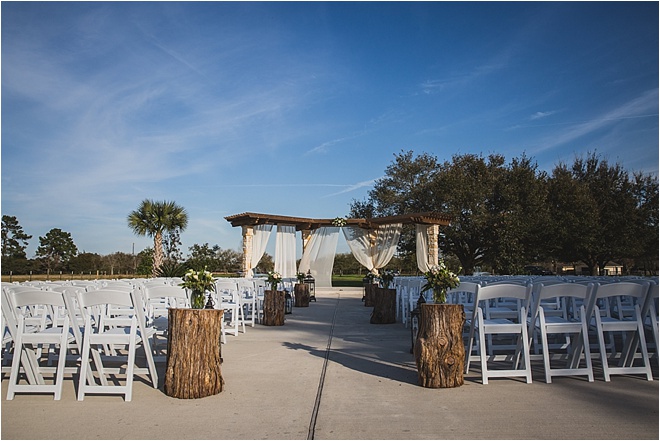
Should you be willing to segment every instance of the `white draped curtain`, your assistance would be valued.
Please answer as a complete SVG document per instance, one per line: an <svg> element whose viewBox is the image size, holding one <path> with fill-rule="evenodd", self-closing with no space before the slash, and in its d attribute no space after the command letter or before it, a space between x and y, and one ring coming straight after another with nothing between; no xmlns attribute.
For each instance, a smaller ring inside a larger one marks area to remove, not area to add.
<svg viewBox="0 0 660 441"><path fill-rule="evenodd" d="M332 287L332 272L338 239L339 233L339 227L322 227L313 231L306 246L299 265L300 272L306 273L310 271L315 280L316 287Z"/></svg>
<svg viewBox="0 0 660 441"><path fill-rule="evenodd" d="M296 247L295 226L287 225L277 225L276 242L275 257L274 268L276 272L280 273L283 278L292 278L296 277Z"/></svg>
<svg viewBox="0 0 660 441"><path fill-rule="evenodd" d="M417 264L420 271L424 273L428 271L431 266L429 263L429 244L428 229L426 225L416 224L416 250Z"/></svg>
<svg viewBox="0 0 660 441"><path fill-rule="evenodd" d="M356 259L372 273L378 274L378 269L382 268L387 265L393 256L396 250L402 227L402 223L381 226L374 230L368 230L357 227L349 226L343 228L344 235L351 250Z"/></svg>
<svg viewBox="0 0 660 441"><path fill-rule="evenodd" d="M272 228L272 225L258 225L253 227L252 252L251 257L249 274L245 277L252 277L254 273L253 271L257 266L264 254L269 240Z"/></svg>

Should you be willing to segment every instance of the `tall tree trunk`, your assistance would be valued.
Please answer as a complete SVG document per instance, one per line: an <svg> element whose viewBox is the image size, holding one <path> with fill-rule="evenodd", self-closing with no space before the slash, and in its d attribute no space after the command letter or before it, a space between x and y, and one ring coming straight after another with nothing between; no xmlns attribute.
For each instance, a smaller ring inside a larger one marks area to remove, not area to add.
<svg viewBox="0 0 660 441"><path fill-rule="evenodd" d="M163 259L162 233L161 231L157 231L154 236L154 248L153 261L152 276L156 278L158 271L162 265Z"/></svg>

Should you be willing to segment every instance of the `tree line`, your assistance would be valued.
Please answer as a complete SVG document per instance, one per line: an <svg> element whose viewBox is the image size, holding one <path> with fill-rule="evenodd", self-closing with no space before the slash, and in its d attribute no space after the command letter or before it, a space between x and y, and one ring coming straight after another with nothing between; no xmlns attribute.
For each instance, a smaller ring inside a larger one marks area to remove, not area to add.
<svg viewBox="0 0 660 441"><path fill-rule="evenodd" d="M27 258L26 249L32 236L27 234L15 216L2 215L2 274L41 274L70 276L75 275L140 275L144 276L161 275L181 275L188 268L205 268L216 273L236 273L240 271L242 254L233 250L220 248L217 244L211 247L208 243L201 245L196 244L190 247L188 256L184 258L181 251L180 228L175 228L170 231L163 231L160 237L162 254L160 265L154 274L154 249L149 247L136 254L117 252L108 255L79 251L70 233L54 227L44 236L39 237L39 245L32 260ZM263 261L264 265L272 267L272 259L268 255Z"/></svg>
<svg viewBox="0 0 660 441"><path fill-rule="evenodd" d="M658 177L638 172L629 173L618 163L612 164L593 153L575 159L572 165L561 162L549 174L538 169L538 165L524 154L507 162L502 155L492 154L487 157L474 154L454 155L450 161L441 162L432 154L404 151L397 155L365 199L351 202L349 217L368 218L433 211L449 214L452 220L450 225L441 229L439 247L446 261L456 270L461 267L464 275L479 269L499 274L521 274L527 264L540 264L557 271L559 263L584 264L594 276L611 261L621 264L625 273L658 274ZM188 216L184 208L173 202L145 200L127 216L127 225L135 234L154 238L154 246L135 255L118 252L106 256L78 251L70 233L54 228L41 238L34 259L27 259L25 251L32 236L26 234L15 216L2 215L2 273L26 274L30 272L52 274L96 273L176 276L190 268L237 274L241 269L242 253L206 244L190 246L186 259L181 251L180 233L188 226ZM408 273L416 273L414 228L407 225L402 233L396 258L386 267ZM335 261L335 273L360 273L361 268L352 254L337 254ZM266 272L273 269L273 258L266 253L256 272Z"/></svg>
<svg viewBox="0 0 660 441"><path fill-rule="evenodd" d="M417 212L436 211L449 214L452 218L450 226L441 228L440 250L447 259L462 267L464 274L469 274L478 268L500 274L521 274L526 265L536 263L555 267L560 263L584 264L594 276L611 261L621 264L625 273L658 274L658 177L638 172L629 173L618 163L611 163L594 152L576 158L572 164L559 162L549 174L538 169L537 162L523 154L508 161L499 153L487 156L472 154L454 155L450 161L441 162L432 154L401 151L387 168L385 176L377 181L364 200L352 200L349 217L368 218ZM406 228L399 244L399 256L407 256L415 253L415 240L413 228Z"/></svg>

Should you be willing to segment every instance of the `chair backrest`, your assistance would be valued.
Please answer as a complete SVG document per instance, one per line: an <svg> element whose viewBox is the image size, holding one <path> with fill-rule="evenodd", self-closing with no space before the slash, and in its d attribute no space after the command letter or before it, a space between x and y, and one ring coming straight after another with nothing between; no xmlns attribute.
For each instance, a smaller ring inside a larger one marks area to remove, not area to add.
<svg viewBox="0 0 660 441"><path fill-rule="evenodd" d="M478 301L483 301L492 299L503 298L525 300L529 299L531 292L531 285L527 285L515 283L498 283L494 284L489 284L479 287L478 291Z"/></svg>
<svg viewBox="0 0 660 441"><path fill-rule="evenodd" d="M474 300L474 295L477 291L481 284L477 282L473 282L461 281L458 287L447 290L447 295L455 295L457 300L463 303L472 303Z"/></svg>
<svg viewBox="0 0 660 441"><path fill-rule="evenodd" d="M622 298L631 298L638 306L641 309L646 299L649 288L649 283L619 282L614 282L605 284L599 283L595 283L593 293L587 309L587 314L590 318L595 311L599 301L604 300L601 304L608 309L606 315L610 315L609 310L610 306L608 300L612 298L619 303L619 310L621 310L621 302Z"/></svg>
<svg viewBox="0 0 660 441"><path fill-rule="evenodd" d="M12 340L15 340L18 327L18 322L16 317L16 313L14 309L11 305L9 299L9 293L4 290L0 293L1 295L1 308L2 312L3 324L10 336ZM3 328L3 334L5 331Z"/></svg>
<svg viewBox="0 0 660 441"><path fill-rule="evenodd" d="M188 296L184 287L176 286L166 285L162 285L152 286L144 288L145 299L150 308L153 306L152 303L159 299L165 300L165 305L172 307L186 307L189 303ZM151 316L154 311L149 311Z"/></svg>
<svg viewBox="0 0 660 441"><path fill-rule="evenodd" d="M54 291L39 290L33 289L30 291L14 292L10 292L9 295L14 306L19 308L24 306L39 305L48 305L60 307L65 307L65 305L62 293Z"/></svg>
<svg viewBox="0 0 660 441"><path fill-rule="evenodd" d="M498 283L494 284L489 284L485 286L480 286L477 290L475 298L475 305L480 306L481 302L498 299L515 299L521 307L524 307L524 312L529 311L529 307L531 302L531 294L532 286L531 284L525 285L514 283Z"/></svg>
<svg viewBox="0 0 660 441"><path fill-rule="evenodd" d="M121 291L132 292L135 288L131 283L122 281L109 281L104 283L101 289L106 289L110 290Z"/></svg>
<svg viewBox="0 0 660 441"><path fill-rule="evenodd" d="M539 288L535 290L534 296L537 301L541 301L549 298L562 297L572 297L582 299L588 299L593 288L593 284L582 285L582 284L566 283L553 283L546 285L544 282L534 286Z"/></svg>
<svg viewBox="0 0 660 441"><path fill-rule="evenodd" d="M164 297L183 298L187 298L187 296L184 288L177 286L164 285L154 286L153 285L144 289L144 291L147 299L161 298Z"/></svg>
<svg viewBox="0 0 660 441"><path fill-rule="evenodd" d="M539 310L545 307L553 306L556 311L559 306L563 309L562 316L567 319L569 314L566 308L570 305L572 312L575 317L581 305L587 306L592 295L594 284L581 284L562 282L564 283L556 283L550 280L550 284L540 283L534 284L533 293L533 305L531 311L531 315L534 319L538 314ZM551 299L560 299L560 305L543 302Z"/></svg>
<svg viewBox="0 0 660 441"><path fill-rule="evenodd" d="M50 327L55 328L62 326L69 327L69 320L66 316L66 306L62 293L54 291L39 290L34 287L32 291L10 292L6 293L8 299L11 306L11 312L15 315L19 327L24 326L23 323L37 324L40 331ZM64 317L64 321L59 319Z"/></svg>
<svg viewBox="0 0 660 441"><path fill-rule="evenodd" d="M214 284L216 291L217 295L228 294L232 294L238 291L238 285L236 281L229 279L217 279Z"/></svg>
<svg viewBox="0 0 660 441"><path fill-rule="evenodd" d="M133 302L130 293L125 291L108 289L101 289L78 294L78 301L81 308L86 308L99 305L111 305L129 307L133 307Z"/></svg>

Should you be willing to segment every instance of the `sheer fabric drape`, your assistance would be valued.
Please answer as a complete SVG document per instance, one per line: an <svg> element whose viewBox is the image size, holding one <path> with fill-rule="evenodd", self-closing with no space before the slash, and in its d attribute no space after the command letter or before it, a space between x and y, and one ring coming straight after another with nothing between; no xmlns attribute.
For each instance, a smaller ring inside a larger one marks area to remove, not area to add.
<svg viewBox="0 0 660 441"><path fill-rule="evenodd" d="M416 252L417 264L420 271L424 273L430 269L429 259L428 261L429 253L429 245L428 230L426 225L416 224Z"/></svg>
<svg viewBox="0 0 660 441"><path fill-rule="evenodd" d="M339 227L322 227L314 230L306 246L299 265L300 272L306 273L310 271L315 280L316 287L332 287L331 279L334 260L339 233Z"/></svg>
<svg viewBox="0 0 660 441"><path fill-rule="evenodd" d="M292 278L296 276L296 253L295 226L285 225L277 225L276 243L274 269L281 274L283 278Z"/></svg>
<svg viewBox="0 0 660 441"><path fill-rule="evenodd" d="M245 277L253 277L254 273L254 270L263 256L265 252L272 229L272 225L258 225L253 227L252 252L251 257L249 274Z"/></svg>
<svg viewBox="0 0 660 441"><path fill-rule="evenodd" d="M344 235L350 248L352 253L359 262L374 274L378 274L378 269L382 268L387 265L395 253L403 224L397 224L383 225L374 230L368 230L357 227L349 226L343 228Z"/></svg>

